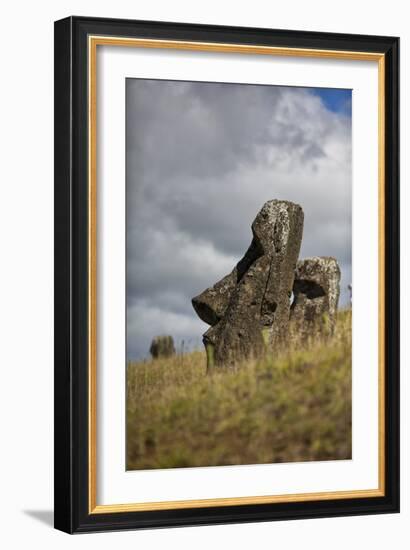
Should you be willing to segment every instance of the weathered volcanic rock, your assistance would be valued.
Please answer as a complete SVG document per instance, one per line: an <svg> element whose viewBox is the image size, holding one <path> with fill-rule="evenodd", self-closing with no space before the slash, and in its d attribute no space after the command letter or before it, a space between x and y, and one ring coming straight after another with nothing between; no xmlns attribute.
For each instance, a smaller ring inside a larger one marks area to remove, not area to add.
<svg viewBox="0 0 410 550"><path fill-rule="evenodd" d="M268 347L269 349L286 337L289 323L290 305L290 297L293 286L295 269L301 243L303 228L303 211L299 205L285 201L272 200L266 203L256 217L252 225L253 240L244 257L229 275L193 299L193 305L200 318L212 326L204 335L204 342L208 356L208 367L217 366L228 366L250 357L257 357Z"/></svg>
<svg viewBox="0 0 410 550"><path fill-rule="evenodd" d="M207 289L197 296L192 299L192 304L199 317L206 323L212 326L218 323L222 318L226 311L233 292L240 281L249 268L263 253L262 248L258 246L257 241L253 239L247 251L243 257L234 268L232 272L219 281L213 286Z"/></svg>
<svg viewBox="0 0 410 550"><path fill-rule="evenodd" d="M285 201L269 201L264 206L256 218L252 226L253 233L257 236L264 251L264 255L269 257L270 265L264 293L262 298L260 323L264 328L269 337L269 341L272 346L286 338L289 321L290 301L294 280L294 272L298 258L302 239L304 215L302 209L299 205Z"/></svg>
<svg viewBox="0 0 410 550"><path fill-rule="evenodd" d="M157 336L153 338L150 348L150 352L153 358L169 357L175 354L175 350L174 343L172 336L166 335L168 336Z"/></svg>
<svg viewBox="0 0 410 550"><path fill-rule="evenodd" d="M305 340L319 336L327 336L333 334L335 325L340 291L340 269L336 260L331 257L312 257L298 262L295 274L295 279L293 288L294 298L290 314L292 333L297 339Z"/></svg>

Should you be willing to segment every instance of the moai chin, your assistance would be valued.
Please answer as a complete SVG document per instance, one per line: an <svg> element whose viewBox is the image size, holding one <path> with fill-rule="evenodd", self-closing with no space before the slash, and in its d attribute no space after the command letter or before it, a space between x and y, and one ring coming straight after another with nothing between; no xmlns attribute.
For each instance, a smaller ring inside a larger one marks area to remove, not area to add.
<svg viewBox="0 0 410 550"><path fill-rule="evenodd" d="M313 257L298 261L293 289L294 297L290 312L291 330L295 340L303 341L320 336L332 336L335 327L340 288L340 269L335 258L329 257Z"/></svg>
<svg viewBox="0 0 410 550"><path fill-rule="evenodd" d="M303 210L299 205L286 201L272 200L265 203L252 224L253 239L245 255L235 267L231 273L193 299L192 304L199 317L212 327L202 336L207 353L208 370L220 366L232 366L245 359L258 356L286 338L288 332L290 309L290 298L293 286L295 269L300 249L303 230Z"/></svg>

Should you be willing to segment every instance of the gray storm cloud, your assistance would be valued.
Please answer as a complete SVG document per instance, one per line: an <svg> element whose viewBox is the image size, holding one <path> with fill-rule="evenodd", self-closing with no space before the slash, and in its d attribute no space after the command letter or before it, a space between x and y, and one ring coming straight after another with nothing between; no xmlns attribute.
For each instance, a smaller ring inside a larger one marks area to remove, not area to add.
<svg viewBox="0 0 410 550"><path fill-rule="evenodd" d="M226 274L242 256L251 240L250 224L265 201L275 198L297 202L304 208L305 224L301 256L330 255L338 258L342 271L342 305L349 301L347 286L351 281L351 117L328 110L320 98L307 89L268 86L127 79L126 93L127 237L127 358L132 359L146 357L153 335L173 334L178 347L184 341L186 349L199 346L206 326L197 317L191 306L191 298Z"/></svg>

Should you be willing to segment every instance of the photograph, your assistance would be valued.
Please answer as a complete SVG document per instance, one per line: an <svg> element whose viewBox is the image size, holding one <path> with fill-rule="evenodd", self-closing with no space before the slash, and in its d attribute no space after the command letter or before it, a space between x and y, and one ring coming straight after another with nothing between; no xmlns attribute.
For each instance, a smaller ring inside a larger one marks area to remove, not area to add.
<svg viewBox="0 0 410 550"><path fill-rule="evenodd" d="M126 422L126 470L139 470L352 460L352 182L352 89L263 85L257 84L126 78L126 104Z"/></svg>

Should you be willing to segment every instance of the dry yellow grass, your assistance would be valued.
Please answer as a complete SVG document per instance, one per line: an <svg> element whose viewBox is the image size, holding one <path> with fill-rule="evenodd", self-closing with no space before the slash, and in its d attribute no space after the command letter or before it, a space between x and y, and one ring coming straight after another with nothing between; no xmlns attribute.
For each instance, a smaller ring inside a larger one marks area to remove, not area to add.
<svg viewBox="0 0 410 550"><path fill-rule="evenodd" d="M196 352L171 358L127 364L127 469L144 469L343 459L351 459L351 310L339 312L336 332L331 340L314 343L302 349L289 350L275 357L269 357L241 365L235 370L219 371L207 376L205 352Z"/></svg>

